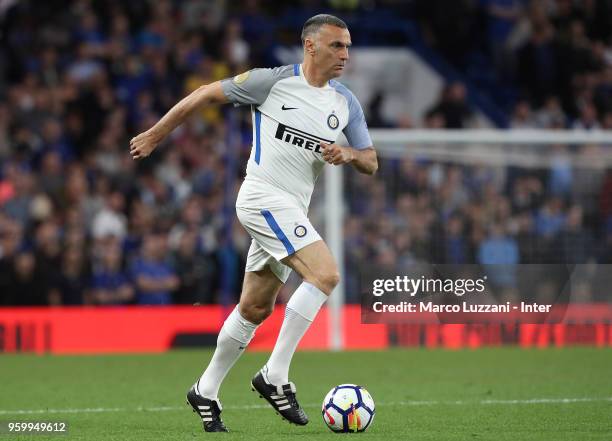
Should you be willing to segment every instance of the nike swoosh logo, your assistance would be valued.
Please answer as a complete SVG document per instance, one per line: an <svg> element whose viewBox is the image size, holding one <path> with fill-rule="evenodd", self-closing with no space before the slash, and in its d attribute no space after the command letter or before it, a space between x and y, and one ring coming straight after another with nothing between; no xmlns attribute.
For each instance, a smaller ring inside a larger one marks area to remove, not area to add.
<svg viewBox="0 0 612 441"><path fill-rule="evenodd" d="M298 108L292 107L286 107L283 103L282 108L282 110L293 110Z"/></svg>

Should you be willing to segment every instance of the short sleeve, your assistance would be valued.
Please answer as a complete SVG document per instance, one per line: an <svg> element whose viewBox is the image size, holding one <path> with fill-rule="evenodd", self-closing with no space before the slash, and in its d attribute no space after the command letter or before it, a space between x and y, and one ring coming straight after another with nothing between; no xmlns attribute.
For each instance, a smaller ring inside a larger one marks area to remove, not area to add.
<svg viewBox="0 0 612 441"><path fill-rule="evenodd" d="M358 149L364 149L373 145L368 129L364 114L360 104L354 96L353 99L352 104L349 104L349 122L343 131L351 147Z"/></svg>
<svg viewBox="0 0 612 441"><path fill-rule="evenodd" d="M292 70L291 66L284 66L275 68L259 68L244 72L232 78L228 78L221 81L223 91L229 101L237 105L260 105L265 101L272 88L277 81L292 75Z"/></svg>
<svg viewBox="0 0 612 441"><path fill-rule="evenodd" d="M347 101L349 113L348 122L343 131L351 147L358 149L364 149L373 145L362 108L358 100L350 90L340 83L334 80L331 84L337 92L344 96Z"/></svg>

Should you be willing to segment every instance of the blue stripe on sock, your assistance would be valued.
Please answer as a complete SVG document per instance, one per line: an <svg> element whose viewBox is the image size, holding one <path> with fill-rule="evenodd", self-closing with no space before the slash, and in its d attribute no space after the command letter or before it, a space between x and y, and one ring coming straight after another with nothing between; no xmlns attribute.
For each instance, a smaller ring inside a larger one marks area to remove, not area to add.
<svg viewBox="0 0 612 441"><path fill-rule="evenodd" d="M280 228L270 211L266 210L261 210L261 213L264 217L266 221L279 240L283 243L289 255L296 253L294 248L284 233Z"/></svg>

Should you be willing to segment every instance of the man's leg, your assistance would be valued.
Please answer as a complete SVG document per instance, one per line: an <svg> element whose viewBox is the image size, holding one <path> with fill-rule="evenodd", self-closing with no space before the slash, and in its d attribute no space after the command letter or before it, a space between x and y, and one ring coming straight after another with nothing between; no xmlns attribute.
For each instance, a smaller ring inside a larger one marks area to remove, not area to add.
<svg viewBox="0 0 612 441"><path fill-rule="evenodd" d="M254 272L246 272L239 304L225 321L220 331L215 352L206 370L196 384L197 391L201 396L211 399L217 399L218 393L221 383L253 337L256 329L271 313L274 307L275 300L282 283L267 265L263 270Z"/></svg>
<svg viewBox="0 0 612 441"><path fill-rule="evenodd" d="M288 383L289 366L293 355L301 339L315 318L320 308L327 299L339 281L339 273L334 259L326 244L321 240L308 245L282 260L284 264L290 267L302 277L303 281L294 293L287 304L285 316L277 341L269 360L264 369L268 380L271 384L280 385Z"/></svg>
<svg viewBox="0 0 612 441"><path fill-rule="evenodd" d="M252 338L258 325L271 313L277 293L282 283L267 266L262 271L252 272L246 272L240 302L224 323L218 337L216 350L207 368L199 380L187 393L187 401L202 419L204 431L209 432L228 432L220 416L222 410L220 401L217 396L221 384L231 368L240 356Z"/></svg>
<svg viewBox="0 0 612 441"><path fill-rule="evenodd" d="M295 424L304 425L308 423L308 417L297 401L295 385L288 380L289 366L293 355L299 342L315 318L320 308L336 285L339 278L336 264L329 250L324 242L320 240L308 245L282 260L284 264L292 268L303 278L303 282L294 293L287 304L285 316L277 341L267 364L256 374L251 383L253 389L260 393L283 418Z"/></svg>

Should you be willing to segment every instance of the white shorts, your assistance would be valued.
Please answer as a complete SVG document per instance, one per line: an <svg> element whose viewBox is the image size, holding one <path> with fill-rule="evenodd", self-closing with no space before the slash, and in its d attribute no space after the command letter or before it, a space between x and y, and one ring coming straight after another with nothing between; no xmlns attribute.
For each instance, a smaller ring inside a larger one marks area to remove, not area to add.
<svg viewBox="0 0 612 441"><path fill-rule="evenodd" d="M262 270L267 264L281 282L286 283L292 269L280 262L284 258L293 254L298 250L322 238L314 228L302 210L296 207L287 206L282 208L266 209L253 209L241 207L236 208L238 219L253 239L248 254L245 272Z"/></svg>

